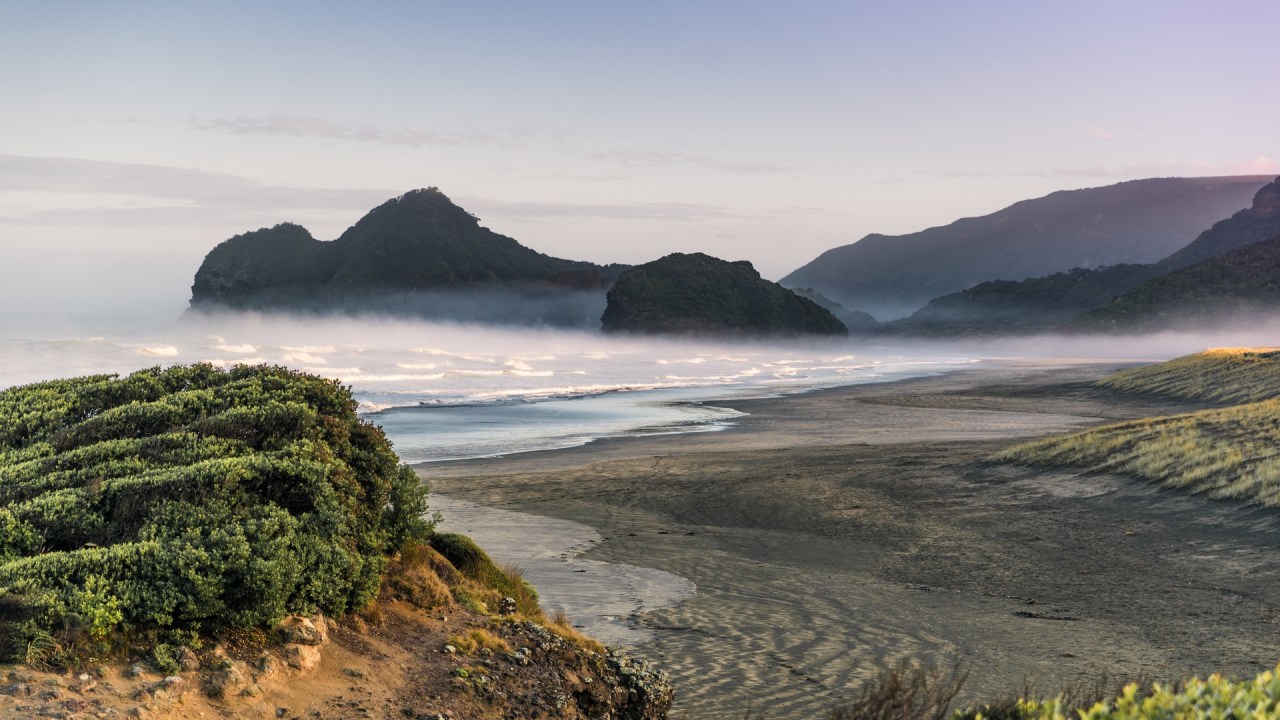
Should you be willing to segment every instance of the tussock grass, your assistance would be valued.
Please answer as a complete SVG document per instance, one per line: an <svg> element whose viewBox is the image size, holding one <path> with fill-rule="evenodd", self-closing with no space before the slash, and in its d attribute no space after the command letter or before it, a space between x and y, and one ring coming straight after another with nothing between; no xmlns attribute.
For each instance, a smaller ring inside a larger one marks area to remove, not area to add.
<svg viewBox="0 0 1280 720"><path fill-rule="evenodd" d="M905 662L883 672L875 679L864 684L853 701L830 711L826 720L945 720L951 716L951 706L968 675L957 666L946 672Z"/></svg>
<svg viewBox="0 0 1280 720"><path fill-rule="evenodd" d="M1228 403L1245 403L1280 397L1280 348L1217 348L1155 365L1122 371L1100 381L1099 385L1122 391L1156 394L1180 398Z"/></svg>
<svg viewBox="0 0 1280 720"><path fill-rule="evenodd" d="M561 611L557 611L546 624L546 628L554 634L585 649L599 653L604 654L606 650L605 646L599 642L583 634L574 628L569 618Z"/></svg>
<svg viewBox="0 0 1280 720"><path fill-rule="evenodd" d="M1112 424L1077 433L1023 443L993 455L991 460L1036 466L1061 466L1132 475L1159 484L1225 499L1235 499L1270 507L1280 507L1280 349L1219 348L1152 366L1123 371L1100 381L1100 385L1126 391L1151 393L1190 399L1244 403L1224 408Z"/></svg>
<svg viewBox="0 0 1280 720"><path fill-rule="evenodd" d="M454 646L460 652L467 655L473 655L484 649L494 652L510 652L510 646L505 640L484 629L470 629L465 634L448 637L447 644Z"/></svg>
<svg viewBox="0 0 1280 720"><path fill-rule="evenodd" d="M1036 466L1070 466L1094 471L1128 474L1166 486L1206 494L1218 498L1237 499L1270 507L1280 507L1280 398L1220 409L1112 424L1087 431L1020 444L992 456L991 460Z"/></svg>

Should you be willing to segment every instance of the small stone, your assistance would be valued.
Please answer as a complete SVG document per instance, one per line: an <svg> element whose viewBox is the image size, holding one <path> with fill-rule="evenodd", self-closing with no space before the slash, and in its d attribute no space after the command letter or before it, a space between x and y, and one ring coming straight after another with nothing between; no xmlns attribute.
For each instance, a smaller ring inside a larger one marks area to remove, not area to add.
<svg viewBox="0 0 1280 720"><path fill-rule="evenodd" d="M147 717L148 713L145 709L141 707L135 706L129 710L127 714L131 717L140 718Z"/></svg>
<svg viewBox="0 0 1280 720"><path fill-rule="evenodd" d="M291 616L282 622L279 629L285 643L313 646L324 644L325 636L310 619L298 616Z"/></svg>
<svg viewBox="0 0 1280 720"><path fill-rule="evenodd" d="M25 697L33 694L33 688L29 684L17 682L0 688L0 694L12 696ZM15 673L11 673L13 676Z"/></svg>
<svg viewBox="0 0 1280 720"><path fill-rule="evenodd" d="M357 678L363 678L366 674L362 671L355 668L348 667L343 669L343 673L346 675Z"/></svg>
<svg viewBox="0 0 1280 720"><path fill-rule="evenodd" d="M288 708L284 707L278 707L275 712L276 718L282 718L289 713Z"/></svg>
<svg viewBox="0 0 1280 720"><path fill-rule="evenodd" d="M90 680L91 676L87 673L81 673L77 678L82 682Z"/></svg>
<svg viewBox="0 0 1280 720"><path fill-rule="evenodd" d="M255 683L251 683L239 692L242 697L258 697L262 692L260 686Z"/></svg>
<svg viewBox="0 0 1280 720"><path fill-rule="evenodd" d="M187 672L191 672L200 668L200 660L197 654L189 647L183 646L177 650L175 659L180 669Z"/></svg>
<svg viewBox="0 0 1280 720"><path fill-rule="evenodd" d="M511 615L516 613L518 608L517 601L512 597L507 596L501 599L499 603L499 613L503 615Z"/></svg>
<svg viewBox="0 0 1280 720"><path fill-rule="evenodd" d="M313 669L321 663L321 652L318 647L302 644L290 643L285 645L282 652L285 663L294 669L305 672Z"/></svg>
<svg viewBox="0 0 1280 720"><path fill-rule="evenodd" d="M457 648L452 645L446 644L441 651L445 654L454 654L457 652Z"/></svg>
<svg viewBox="0 0 1280 720"><path fill-rule="evenodd" d="M133 665L124 671L125 677L131 679L137 678L144 674L145 670L141 665Z"/></svg>

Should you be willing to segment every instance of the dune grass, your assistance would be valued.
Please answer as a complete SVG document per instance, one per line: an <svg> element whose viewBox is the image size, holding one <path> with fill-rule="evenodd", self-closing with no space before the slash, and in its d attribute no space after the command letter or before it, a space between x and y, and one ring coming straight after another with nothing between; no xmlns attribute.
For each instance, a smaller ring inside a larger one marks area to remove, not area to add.
<svg viewBox="0 0 1280 720"><path fill-rule="evenodd" d="M1100 385L1127 391L1153 393L1183 398L1243 404L1177 415L1122 422L1067 435L1026 442L997 453L991 460L1036 466L1061 466L1132 475L1164 486L1272 507L1280 507L1280 349L1223 348L1118 373L1100 381Z"/></svg>
<svg viewBox="0 0 1280 720"><path fill-rule="evenodd" d="M1093 471L1128 474L1160 484L1221 498L1237 499L1270 507L1280 507L1280 399L1179 415L1122 422L1077 433L1018 444L991 457L995 461L1037 466L1071 466Z"/></svg>
<svg viewBox="0 0 1280 720"><path fill-rule="evenodd" d="M1124 391L1155 394L1187 399L1227 403L1245 403L1280 397L1280 348L1216 348L1163 363L1122 371L1100 381L1098 385Z"/></svg>

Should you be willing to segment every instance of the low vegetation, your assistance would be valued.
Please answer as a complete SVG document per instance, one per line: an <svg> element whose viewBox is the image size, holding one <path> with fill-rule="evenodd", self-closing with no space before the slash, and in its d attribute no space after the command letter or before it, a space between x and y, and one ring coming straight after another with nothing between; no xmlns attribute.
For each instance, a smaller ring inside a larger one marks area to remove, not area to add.
<svg viewBox="0 0 1280 720"><path fill-rule="evenodd" d="M1071 466L1093 471L1127 474L1161 484L1221 498L1238 499L1271 507L1280 507L1280 399L1214 410L1118 423L1062 437L1054 437L1018 445L992 456L997 461L1039 466Z"/></svg>
<svg viewBox="0 0 1280 720"><path fill-rule="evenodd" d="M904 665L884 673L861 689L854 701L830 712L826 720L1163 720L1209 718L1272 718L1280 716L1280 668L1262 673L1249 680L1230 680L1215 674L1206 679L1193 678L1179 685L1128 683L1117 694L1094 697L1096 689L1069 689L1051 698L1033 698L1030 694L989 704L980 703L953 710L954 699L963 685L965 675L957 671L948 673Z"/></svg>
<svg viewBox="0 0 1280 720"><path fill-rule="evenodd" d="M5 659L40 664L69 664L133 645L191 644L203 633L271 626L290 613L341 615L366 607L377 594L389 558L408 542L429 536L425 490L412 470L401 465L380 429L358 418L351 392L335 382L277 367L238 367L227 372L205 364L139 371L125 377L95 376L39 383L0 392L0 651Z"/></svg>
<svg viewBox="0 0 1280 720"><path fill-rule="evenodd" d="M1159 365L1122 372L1101 381L1106 387L1198 399L1221 400L1273 398L1217 409L1116 423L1069 435L1022 443L995 455L993 460L1039 466L1071 466L1093 471L1128 474L1166 486L1273 507L1280 507L1280 398L1276 398L1275 350L1223 349L1182 358Z"/></svg>
<svg viewBox="0 0 1280 720"><path fill-rule="evenodd" d="M1122 391L1155 394L1178 398L1228 403L1246 403L1280 397L1280 349L1234 348L1218 348L1159 364L1122 371L1100 381L1100 385Z"/></svg>

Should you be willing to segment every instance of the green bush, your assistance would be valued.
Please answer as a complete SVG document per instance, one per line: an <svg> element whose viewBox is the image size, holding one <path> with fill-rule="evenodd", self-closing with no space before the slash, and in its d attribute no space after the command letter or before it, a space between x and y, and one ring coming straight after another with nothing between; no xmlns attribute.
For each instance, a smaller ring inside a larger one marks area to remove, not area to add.
<svg viewBox="0 0 1280 720"><path fill-rule="evenodd" d="M358 418L350 391L337 383L275 366L238 367L228 371L196 365L144 370L122 378L97 376L42 383L0 391L0 630L7 658L46 660L60 648L108 639L271 625L288 613L321 611L334 616L362 608L375 598L386 559L407 541L429 536L425 488L410 469L401 465L380 429Z"/></svg>

